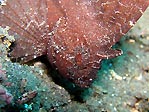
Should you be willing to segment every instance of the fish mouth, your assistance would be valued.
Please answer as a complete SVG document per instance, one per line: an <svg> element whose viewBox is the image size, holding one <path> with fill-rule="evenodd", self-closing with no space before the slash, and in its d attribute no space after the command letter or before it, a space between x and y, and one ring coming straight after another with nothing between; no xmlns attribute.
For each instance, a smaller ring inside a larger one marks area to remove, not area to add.
<svg viewBox="0 0 149 112"><path fill-rule="evenodd" d="M82 88L88 88L92 83L97 76L96 75L98 70L96 69L91 68L87 67L84 69L78 70L73 73L74 74L70 76L70 80L76 85Z"/></svg>

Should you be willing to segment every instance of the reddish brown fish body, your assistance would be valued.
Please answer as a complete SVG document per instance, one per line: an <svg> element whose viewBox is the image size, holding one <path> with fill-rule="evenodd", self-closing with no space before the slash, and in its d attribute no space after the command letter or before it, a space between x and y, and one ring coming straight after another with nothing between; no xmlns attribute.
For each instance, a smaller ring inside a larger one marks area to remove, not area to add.
<svg viewBox="0 0 149 112"><path fill-rule="evenodd" d="M76 84L81 87L88 87L96 76L97 71L100 67L100 63L102 59L106 59L115 57L122 54L121 50L112 50L111 47L132 27L145 10L149 4L148 0L89 0L35 0L8 0L6 6L1 7L0 25L5 26L10 26L13 33L16 32L19 37L16 42L16 46L11 53L12 56L16 58L21 57L23 61L27 61L39 56L46 54L51 64L57 67L59 71L62 75ZM26 1L26 5L24 7L20 7L25 3Z"/></svg>

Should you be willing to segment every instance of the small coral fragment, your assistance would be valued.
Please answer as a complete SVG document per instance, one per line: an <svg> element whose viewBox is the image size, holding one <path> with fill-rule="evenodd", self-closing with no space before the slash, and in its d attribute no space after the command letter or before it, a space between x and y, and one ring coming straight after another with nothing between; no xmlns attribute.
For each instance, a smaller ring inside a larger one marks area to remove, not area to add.
<svg viewBox="0 0 149 112"><path fill-rule="evenodd" d="M37 94L37 92L35 91L30 91L28 92L23 94L17 101L18 104L22 104L27 102L33 99Z"/></svg>
<svg viewBox="0 0 149 112"><path fill-rule="evenodd" d="M4 87L0 85L0 102L2 100L3 101L7 104L10 104L12 102L13 96L9 93L7 91Z"/></svg>

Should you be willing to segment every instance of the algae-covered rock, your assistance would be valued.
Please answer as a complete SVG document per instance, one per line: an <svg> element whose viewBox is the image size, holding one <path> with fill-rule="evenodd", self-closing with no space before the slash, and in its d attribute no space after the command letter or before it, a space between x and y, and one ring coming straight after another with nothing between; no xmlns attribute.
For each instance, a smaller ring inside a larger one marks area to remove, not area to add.
<svg viewBox="0 0 149 112"><path fill-rule="evenodd" d="M9 36L8 32L6 31L9 29L4 29L0 28L1 38L5 38L6 41L7 39L7 43L1 39L0 48L0 62L1 66L0 71L1 79L0 86L3 87L8 90L13 97L13 101L9 102L9 108L10 110L16 107L16 111L22 110L27 111L37 112L42 108L49 110L56 107L56 108L61 107L61 106L70 102L70 96L67 91L63 88L57 85L49 79L47 75L46 80L43 79L46 79L41 77L44 75L44 70L40 69L41 68L25 65L21 65L18 63L12 63L8 57L7 58L8 45L9 47L8 42L10 45L13 39L14 39L13 36ZM0 107L3 106L2 110L10 111L7 109L8 103L7 103L3 101L7 99L1 99L2 93L0 93ZM2 74L2 71L6 72Z"/></svg>

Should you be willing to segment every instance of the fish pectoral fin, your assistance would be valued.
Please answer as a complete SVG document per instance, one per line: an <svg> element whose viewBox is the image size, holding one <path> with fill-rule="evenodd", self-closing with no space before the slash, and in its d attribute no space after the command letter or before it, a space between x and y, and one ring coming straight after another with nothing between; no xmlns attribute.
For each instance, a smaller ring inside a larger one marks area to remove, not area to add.
<svg viewBox="0 0 149 112"><path fill-rule="evenodd" d="M109 49L107 50L103 51L105 52L99 53L96 55L103 59L107 59L112 58L119 56L123 54L123 51L119 49Z"/></svg>

